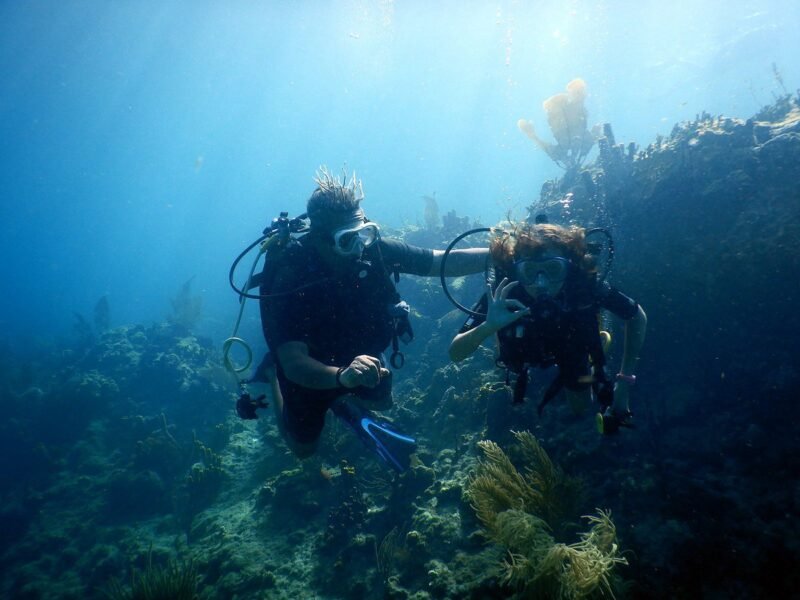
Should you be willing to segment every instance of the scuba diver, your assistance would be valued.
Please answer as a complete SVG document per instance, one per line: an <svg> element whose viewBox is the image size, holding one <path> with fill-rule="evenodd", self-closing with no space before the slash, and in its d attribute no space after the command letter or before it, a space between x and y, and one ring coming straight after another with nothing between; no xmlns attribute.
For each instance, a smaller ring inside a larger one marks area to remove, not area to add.
<svg viewBox="0 0 800 600"><path fill-rule="evenodd" d="M307 216L311 224L301 236L285 237L285 244L267 253L263 271L249 279L247 289L259 288L262 329L273 358L261 362L256 378L270 383L278 426L291 450L302 459L316 453L328 409L348 424L365 443L398 472L407 468L416 440L395 430L389 423L372 413L392 406L392 372L389 367L400 368L404 360L397 341L409 342L413 336L408 317L410 307L402 301L395 287L401 273L428 276L439 276L442 251L413 247L399 241L382 238L378 224L368 220L360 205L364 197L361 182L354 177L336 177L322 166L315 178L316 188L307 202ZM474 248L451 254L446 275L457 276L484 271L488 258L488 249ZM265 407L263 400L243 392L236 410L242 418L256 418L256 409ZM388 362L384 353L391 344L392 352Z"/></svg>
<svg viewBox="0 0 800 600"><path fill-rule="evenodd" d="M449 352L452 361L458 362L468 357L490 336L496 335L499 348L498 364L517 374L514 390L514 403L523 402L530 367L546 368L556 364L558 373L539 405L539 412L563 388L574 411L581 414L590 404L593 390L600 407L596 419L598 430L606 435L616 433L621 427L632 427L632 416L629 406L629 391L636 381L634 370L645 335L647 320L644 310L633 300L612 287L599 277L595 259L589 249L586 230L579 227L563 227L538 220L534 223L520 223L510 232L498 232L489 244L495 276L489 278L486 291L451 344ZM605 375L605 346L610 340L609 334L599 329L599 312L607 310L625 321L622 365L613 382Z"/></svg>

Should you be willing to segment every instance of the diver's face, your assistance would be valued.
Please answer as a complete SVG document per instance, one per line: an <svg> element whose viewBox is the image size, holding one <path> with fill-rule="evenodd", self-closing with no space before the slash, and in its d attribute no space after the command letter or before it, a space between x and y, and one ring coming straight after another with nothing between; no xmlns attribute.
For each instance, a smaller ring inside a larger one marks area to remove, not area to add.
<svg viewBox="0 0 800 600"><path fill-rule="evenodd" d="M520 282L527 294L533 298L552 297L557 295L562 289L570 268L570 261L555 249L549 249L533 257L521 259L514 263L516 279Z"/></svg>

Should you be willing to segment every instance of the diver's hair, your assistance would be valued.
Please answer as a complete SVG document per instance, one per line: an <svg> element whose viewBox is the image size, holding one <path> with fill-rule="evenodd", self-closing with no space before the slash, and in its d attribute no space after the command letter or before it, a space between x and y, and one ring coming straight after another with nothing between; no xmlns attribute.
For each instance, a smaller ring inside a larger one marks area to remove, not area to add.
<svg viewBox="0 0 800 600"><path fill-rule="evenodd" d="M307 203L307 213L311 218L323 211L340 213L358 210L360 202L364 199L363 185L354 172L348 177L347 171L343 170L341 176L333 175L324 164L317 171L314 178L317 187L312 194Z"/></svg>
<svg viewBox="0 0 800 600"><path fill-rule="evenodd" d="M526 258L533 258L547 250L556 251L568 259L586 276L593 276L596 272L595 260L587 252L585 229L575 226L566 227L547 223L543 224L517 223L508 231L503 231L491 240L490 251L493 261L507 273L513 273L513 262Z"/></svg>

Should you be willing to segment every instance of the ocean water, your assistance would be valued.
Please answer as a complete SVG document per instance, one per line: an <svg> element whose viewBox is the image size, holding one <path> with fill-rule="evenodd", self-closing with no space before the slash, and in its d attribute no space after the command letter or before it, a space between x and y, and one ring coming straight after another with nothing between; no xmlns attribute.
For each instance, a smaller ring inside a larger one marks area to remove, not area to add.
<svg viewBox="0 0 800 600"><path fill-rule="evenodd" d="M747 117L782 91L774 73L776 68L789 91L798 80L797 5L792 2L703 2L667 8L660 2L389 2L121 2L31 2L0 5L2 80L0 96L3 280L14 283L0 305L3 330L16 341L68 331L73 311L88 312L99 297L108 294L116 324L163 319L170 293L192 276L209 309L209 330L222 337L231 302L223 281L230 259L279 212L300 213L313 186L312 177L318 165L355 170L364 181L369 217L395 227L423 220L424 196L435 193L443 213L452 209L491 224L510 213L520 216L537 195L542 183L560 171L516 129L517 119L528 118L547 134L541 103L577 76L587 81L589 122L611 122L619 139L645 144L700 112Z"/></svg>
<svg viewBox="0 0 800 600"><path fill-rule="evenodd" d="M565 173L518 130L517 120L530 119L541 137L551 140L542 103L578 76L587 83L588 124L611 123L617 142L645 147L703 112L745 120L800 86L800 4L787 0L683 3L604 1L499 1L119 2L0 2L0 279L0 346L10 368L3 371L3 397L14 420L5 429L27 445L22 466L4 461L4 525L16 523L17 503L33 488L49 511L47 519L28 515L2 552L8 574L1 589L18 597L95 597L111 577L125 578L130 557L141 567L147 543L104 529L103 543L118 548L108 560L97 547L71 546L69 557L33 568L37 537L59 518L51 503L69 505L76 496L57 487L67 478L96 477L98 472L129 469L141 489L158 489L165 499L153 513L122 510L129 518L112 525L136 531L138 521L170 515L174 504L187 504L182 483L199 460L150 461L137 442L157 444L156 454L194 450L192 430L224 459L239 501L268 506L272 498L305 493L280 475L296 467L275 434L229 423L231 390L213 370L222 342L232 331L239 304L226 279L231 262L279 212L303 213L318 166L354 171L364 183L366 214L389 229L423 228L427 196L435 196L441 215L451 211L484 224L524 217L545 183ZM324 589L336 577L313 570L319 549L272 522L259 525L276 541L256 554L236 555L233 567L211 551L211 529L221 527L214 544L224 543L226 532L207 511L225 510L210 501L181 514L172 534L183 558L194 553L207 593L216 586L218 597L369 597L356 588ZM445 371L446 356L423 354L444 348L456 322L434 329L441 305L411 287L431 307L421 331L444 338L442 345L421 346L402 390L423 394L431 388L447 403L465 393ZM102 297L107 297L111 328L128 328L116 341L133 345L137 363L155 365L140 378L171 391L161 398L156 387L130 392L122 374L125 357L97 341L76 343L76 313L88 323ZM678 597L693 597L703 568L688 561L679 575L670 571L660 550L688 537L690 508L665 516L635 574L683 581ZM169 319L173 301L190 280L191 295L202 300L202 318L191 325L200 345L181 345L148 329ZM206 376L198 395L209 402L197 414L172 402L194 384L157 357L175 346L187 352L180 357ZM137 416L145 423L118 452L131 452L133 463L96 460L112 421ZM635 444L643 468L619 483L629 494L656 489L667 480L651 446ZM795 349L780 352L763 370L766 390L797 380ZM630 244L639 221L630 217L620 233L622 272L635 281L642 269ZM332 502L347 491L331 441L318 478L340 486L319 492ZM74 423L46 404L86 396L85 384L110 413L93 404ZM247 305L240 332L259 354L263 349L257 305ZM122 502L126 488L122 476L95 485L106 502ZM689 265L700 296L713 287L714 264ZM785 496L758 514L797 510L796 482L788 481ZM455 599L465 588L441 578L419 593ZM265 555L289 548L306 553L287 573ZM663 394L689 403L699 388L677 385ZM66 573L64 588L24 587L45 572L53 583ZM782 573L783 544L767 542L765 552ZM694 207L680 219L714 218L715 205ZM41 432L21 407L32 398L44 420ZM645 505L629 497L624 524L647 512ZM770 432L761 423L741 443L759 446ZM222 580L233 571L261 578L256 585ZM629 291L658 303L658 283ZM103 567L87 567L75 555L92 550ZM383 538L392 528L384 521L362 533ZM463 429L478 434L484 421L464 417ZM404 573L436 571L437 565L404 565ZM209 441L217 424L229 434L224 443ZM319 530L331 525L303 501ZM714 485L699 475L682 480L704 489ZM284 593L274 585L294 577L296 587ZM655 365L667 365L673 356L649 355ZM415 497L398 495L392 499L408 509ZM19 475L29 467L43 472L30 481ZM579 471L591 461L568 457ZM264 480L271 480L272 492L258 492ZM263 466L264 457L276 456L276 467ZM668 372L661 381L675 382L681 374ZM782 289L792 298L797 280ZM759 296L744 283L743 297ZM69 358L88 351L83 364ZM704 326L681 321L687 331ZM290 502L275 509L291 514ZM615 495L601 485L605 501Z"/></svg>

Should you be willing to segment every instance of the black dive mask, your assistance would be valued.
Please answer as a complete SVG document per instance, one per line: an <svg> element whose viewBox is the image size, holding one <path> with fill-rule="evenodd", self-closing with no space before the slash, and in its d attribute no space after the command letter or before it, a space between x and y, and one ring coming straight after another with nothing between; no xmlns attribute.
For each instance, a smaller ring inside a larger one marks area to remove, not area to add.
<svg viewBox="0 0 800 600"><path fill-rule="evenodd" d="M566 258L559 256L536 260L531 258L521 259L514 263L514 269L517 280L524 286L545 286L553 284L563 284L569 274L571 262Z"/></svg>

